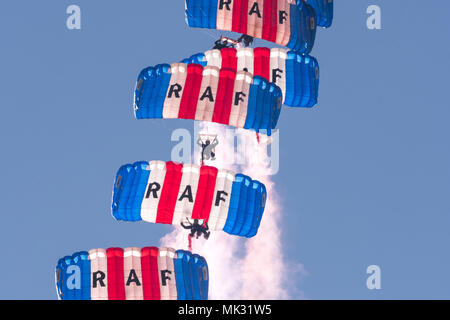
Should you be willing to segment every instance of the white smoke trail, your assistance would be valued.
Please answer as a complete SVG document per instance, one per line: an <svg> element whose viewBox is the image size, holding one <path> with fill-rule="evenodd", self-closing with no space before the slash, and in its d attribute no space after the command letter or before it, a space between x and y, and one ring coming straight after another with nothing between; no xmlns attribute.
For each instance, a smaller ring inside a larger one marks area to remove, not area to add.
<svg viewBox="0 0 450 320"><path fill-rule="evenodd" d="M242 293L242 299L284 299L288 298L284 275L286 275L285 263L282 251L280 225L280 220L282 212L281 207L270 175L270 169L267 164L265 165L259 161L268 155L265 143L256 144L251 149L256 157L247 157L248 164L243 168L245 174L256 179L265 184L267 191L267 199L266 206L259 230L257 235L246 242L246 255L243 260L243 266L246 273L243 284Z"/></svg>
<svg viewBox="0 0 450 320"><path fill-rule="evenodd" d="M267 199L266 206L260 227L256 236L250 239L243 239L229 235L223 232L213 232L208 240L193 240L193 251L205 257L208 263L210 274L209 299L288 299L287 266L283 256L281 240L280 223L282 211L270 174L271 170L269 166L267 151L267 141L261 141L258 145L255 133L240 129L238 133L240 142L245 141L245 148L236 154L234 137L230 139L227 135L225 127L214 123L200 123L200 131L218 135L219 145L217 149L217 159L212 163L206 163L220 168L229 169L239 172L239 167L236 162L240 163L240 172L260 181L265 184L267 191ZM185 230L178 228L161 239L161 245L179 248L187 248L187 236Z"/></svg>

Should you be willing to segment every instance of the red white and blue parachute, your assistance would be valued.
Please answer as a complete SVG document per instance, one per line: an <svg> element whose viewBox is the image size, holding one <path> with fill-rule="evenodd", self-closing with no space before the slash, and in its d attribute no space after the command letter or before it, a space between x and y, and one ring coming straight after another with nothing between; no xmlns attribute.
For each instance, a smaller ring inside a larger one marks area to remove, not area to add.
<svg viewBox="0 0 450 320"><path fill-rule="evenodd" d="M167 248L147 247L143 248L125 248L94 249L87 252L78 252L71 256L67 256L59 260L56 269L56 283L58 298L64 300L207 300L209 277L207 262L203 257L186 251Z"/></svg>
<svg viewBox="0 0 450 320"><path fill-rule="evenodd" d="M178 225L182 222L188 220L198 219L200 224L207 223L210 230L222 230L230 234L245 237L253 237L257 233L265 207L266 197L266 188L262 183L242 174L237 174L228 170L220 170L214 167L182 164L172 162L156 161L148 162L144 161L125 165L120 168L116 176L113 194L112 213L115 219L125 221L139 221L143 220L147 222Z"/></svg>
<svg viewBox="0 0 450 320"><path fill-rule="evenodd" d="M319 84L319 66L317 60L312 56L300 54L294 51L281 48L273 48L260 47L256 48L226 48L219 50L215 49L193 55L189 58L181 61L186 64L199 64L205 67L210 66L248 72L256 76L262 77L280 87L282 93L284 105L292 107L311 107L317 104Z"/></svg>
<svg viewBox="0 0 450 320"><path fill-rule="evenodd" d="M231 31L270 41L297 51L300 53L309 53L314 45L316 30L317 15L313 7L308 4L303 0L186 0L186 18L187 24L191 27L214 29L227 31Z"/></svg>
<svg viewBox="0 0 450 320"><path fill-rule="evenodd" d="M279 117L282 103L282 94L280 88L274 84L261 77L255 76L247 72L228 68L219 68L212 66L204 66L197 64L176 63L171 65L163 64L141 70L137 81L134 100L135 117L139 119L156 119L160 118L169 119L187 119L214 122L247 129L252 129L256 131L267 130L270 135L270 130L275 128Z"/></svg>

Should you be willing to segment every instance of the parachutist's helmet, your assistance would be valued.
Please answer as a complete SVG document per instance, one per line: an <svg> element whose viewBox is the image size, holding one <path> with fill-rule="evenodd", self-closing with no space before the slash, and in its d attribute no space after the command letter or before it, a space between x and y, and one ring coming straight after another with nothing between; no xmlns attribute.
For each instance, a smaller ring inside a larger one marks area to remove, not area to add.
<svg viewBox="0 0 450 320"><path fill-rule="evenodd" d="M199 220L198 219L194 219L194 223L197 224L198 224Z"/></svg>
<svg viewBox="0 0 450 320"><path fill-rule="evenodd" d="M210 143L210 140L206 140L205 143L207 145L211 144Z"/></svg>

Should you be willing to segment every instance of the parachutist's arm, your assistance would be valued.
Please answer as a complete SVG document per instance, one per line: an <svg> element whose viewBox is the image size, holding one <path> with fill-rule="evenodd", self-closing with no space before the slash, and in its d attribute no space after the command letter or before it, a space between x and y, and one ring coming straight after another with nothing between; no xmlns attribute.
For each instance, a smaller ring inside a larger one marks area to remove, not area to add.
<svg viewBox="0 0 450 320"><path fill-rule="evenodd" d="M219 143L219 142L216 138L213 142L212 144L211 142L211 147L213 148L217 146Z"/></svg>
<svg viewBox="0 0 450 320"><path fill-rule="evenodd" d="M199 146L203 146L203 144L201 139L200 137L197 141L197 143Z"/></svg>
<svg viewBox="0 0 450 320"><path fill-rule="evenodd" d="M189 223L189 225L186 225L182 222L181 221L181 226L185 229L192 229L192 224Z"/></svg>

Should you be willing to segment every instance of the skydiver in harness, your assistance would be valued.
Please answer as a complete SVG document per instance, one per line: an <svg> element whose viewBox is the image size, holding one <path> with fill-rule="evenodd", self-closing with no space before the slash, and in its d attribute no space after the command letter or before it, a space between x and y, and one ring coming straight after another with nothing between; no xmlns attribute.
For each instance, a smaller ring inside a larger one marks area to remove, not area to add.
<svg viewBox="0 0 450 320"><path fill-rule="evenodd" d="M244 34L237 40L236 40L223 36L222 35L220 39L216 41L215 42L215 46L212 48L220 50L225 48L229 48L246 47L250 46L253 42L254 38L250 36Z"/></svg>
<svg viewBox="0 0 450 320"><path fill-rule="evenodd" d="M224 39L224 37L222 37L216 41L214 47L211 49L216 49L220 50L226 48L230 48L234 46Z"/></svg>
<svg viewBox="0 0 450 320"><path fill-rule="evenodd" d="M215 160L215 154L214 149L219 143L219 142L215 137L212 143L208 138L203 144L203 142L200 136L197 142L197 143L202 149L201 159L203 164L204 159L205 160Z"/></svg>
<svg viewBox="0 0 450 320"><path fill-rule="evenodd" d="M202 225L199 224L199 220L198 219L194 219L194 223L193 224L188 220L190 219L186 218L188 225L186 225L182 222L181 221L181 225L184 229L191 230L189 235L192 239L196 234L196 239L203 235L205 239L209 239L210 233L208 225L206 222Z"/></svg>

